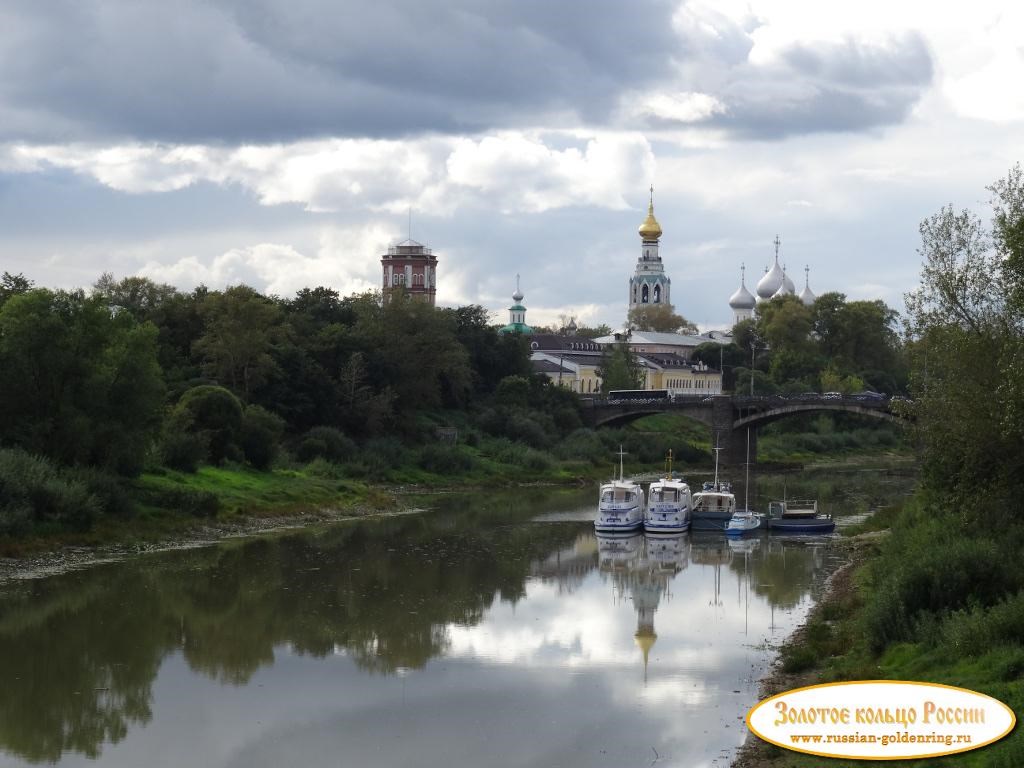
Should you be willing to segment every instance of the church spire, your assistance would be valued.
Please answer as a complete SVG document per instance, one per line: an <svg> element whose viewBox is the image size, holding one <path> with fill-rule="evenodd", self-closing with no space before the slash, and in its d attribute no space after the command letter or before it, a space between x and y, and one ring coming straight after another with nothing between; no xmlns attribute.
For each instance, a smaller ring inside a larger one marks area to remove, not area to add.
<svg viewBox="0 0 1024 768"><path fill-rule="evenodd" d="M654 215L653 202L653 184L650 188L650 197L647 217L637 230L644 241L657 241L663 232L657 220Z"/></svg>

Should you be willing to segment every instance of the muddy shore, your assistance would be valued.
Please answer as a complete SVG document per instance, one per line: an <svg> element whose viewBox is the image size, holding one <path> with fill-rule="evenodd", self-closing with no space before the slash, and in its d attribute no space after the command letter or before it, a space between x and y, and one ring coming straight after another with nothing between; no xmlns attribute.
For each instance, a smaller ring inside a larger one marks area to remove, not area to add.
<svg viewBox="0 0 1024 768"><path fill-rule="evenodd" d="M117 543L94 546L66 546L34 555L16 558L0 557L0 582L42 578L103 563L122 560L142 554L210 546L226 539L244 537L280 531L301 529L316 525L370 517L388 516L419 513L423 508L402 506L399 502L394 508L385 510L371 507L348 507L343 510L328 508L316 509L297 515L262 517L258 516L220 521L215 520L205 521L181 533L152 542Z"/></svg>

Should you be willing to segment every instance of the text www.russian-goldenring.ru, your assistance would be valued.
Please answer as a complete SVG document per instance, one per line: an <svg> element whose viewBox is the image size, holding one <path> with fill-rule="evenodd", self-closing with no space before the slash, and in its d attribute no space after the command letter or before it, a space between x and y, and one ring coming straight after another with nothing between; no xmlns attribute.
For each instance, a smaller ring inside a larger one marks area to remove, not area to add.
<svg viewBox="0 0 1024 768"><path fill-rule="evenodd" d="M798 745L803 744L878 744L883 747L893 744L904 744L908 743L925 744L942 744L949 747L955 744L970 744L972 740L970 734L942 734L938 733L924 734L913 734L906 731L890 734L814 734L806 735L794 734L790 736L791 743Z"/></svg>

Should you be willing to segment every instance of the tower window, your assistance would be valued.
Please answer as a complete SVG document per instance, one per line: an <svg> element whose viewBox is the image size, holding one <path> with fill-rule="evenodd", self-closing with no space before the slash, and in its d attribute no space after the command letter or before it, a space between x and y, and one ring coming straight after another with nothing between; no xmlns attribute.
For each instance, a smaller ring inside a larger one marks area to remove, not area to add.
<svg viewBox="0 0 1024 768"><path fill-rule="evenodd" d="M660 285L656 285L654 289L654 300L653 298L654 303L660 303L661 294L661 290Z"/></svg>
<svg viewBox="0 0 1024 768"><path fill-rule="evenodd" d="M642 287L641 294L641 303L649 303L649 288L646 284Z"/></svg>

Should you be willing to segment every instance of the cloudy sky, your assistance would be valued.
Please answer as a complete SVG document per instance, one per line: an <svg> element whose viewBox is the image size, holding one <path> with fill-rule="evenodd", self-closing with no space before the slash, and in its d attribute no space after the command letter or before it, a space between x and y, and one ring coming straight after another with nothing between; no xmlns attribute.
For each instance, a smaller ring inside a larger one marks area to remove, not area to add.
<svg viewBox="0 0 1024 768"><path fill-rule="evenodd" d="M786 0L375 0L0 0L0 268L54 287L88 286L103 272L144 275L185 288L243 283L286 296L304 286L329 285L346 294L377 286L381 250L410 234L439 254L439 304L482 303L504 322L518 271L532 323L545 323L571 313L582 322L621 325L650 183L662 228L662 252L677 310L706 329L730 324L728 301L745 262L751 286L772 258L774 236L782 238L781 257L800 289L809 264L811 288L901 305L919 272L917 224L947 202L983 210L987 186L1024 155L1024 6L1010 0L964 3Z"/></svg>

